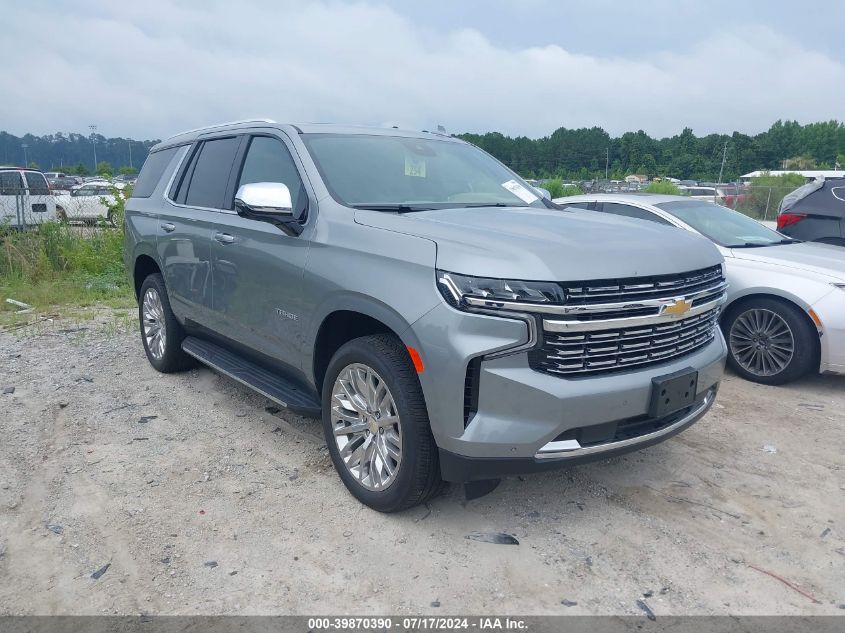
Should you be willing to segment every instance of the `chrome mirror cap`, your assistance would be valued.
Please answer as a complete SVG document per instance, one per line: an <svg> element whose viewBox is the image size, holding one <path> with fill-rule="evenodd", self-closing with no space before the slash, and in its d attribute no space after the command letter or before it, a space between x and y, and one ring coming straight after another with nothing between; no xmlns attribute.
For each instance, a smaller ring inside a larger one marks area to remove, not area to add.
<svg viewBox="0 0 845 633"><path fill-rule="evenodd" d="M285 184L274 182L261 182L242 185L238 190L235 197L235 206L237 211L252 214L293 215L293 205L290 191Z"/></svg>

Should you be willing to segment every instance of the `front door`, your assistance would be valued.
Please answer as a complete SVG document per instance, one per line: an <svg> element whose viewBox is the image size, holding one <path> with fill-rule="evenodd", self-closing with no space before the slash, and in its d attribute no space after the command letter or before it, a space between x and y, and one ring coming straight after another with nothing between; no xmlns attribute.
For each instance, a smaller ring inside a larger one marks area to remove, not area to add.
<svg viewBox="0 0 845 633"><path fill-rule="evenodd" d="M215 315L225 325L230 337L238 342L295 368L299 367L299 340L301 328L303 271L310 242L308 226L300 236L289 235L273 224L238 216L232 203L215 228L212 242L214 287L213 300ZM290 190L295 212L303 212L310 203L296 164L286 143L276 136L251 136L232 194L243 184L262 182L284 183Z"/></svg>

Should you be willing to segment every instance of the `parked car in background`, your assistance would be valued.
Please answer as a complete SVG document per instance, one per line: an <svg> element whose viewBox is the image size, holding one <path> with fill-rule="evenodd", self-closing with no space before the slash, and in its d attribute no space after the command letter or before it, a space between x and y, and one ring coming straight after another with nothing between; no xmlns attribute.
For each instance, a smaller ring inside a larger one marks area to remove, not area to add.
<svg viewBox="0 0 845 633"><path fill-rule="evenodd" d="M845 246L845 178L821 178L805 185L784 197L781 204L777 221L778 230L791 237L803 240Z"/></svg>
<svg viewBox="0 0 845 633"><path fill-rule="evenodd" d="M44 172L44 174L52 191L66 190L68 191L74 186L82 182L77 177L71 176L61 172Z"/></svg>
<svg viewBox="0 0 845 633"><path fill-rule="evenodd" d="M113 222L111 207L115 204L115 189L119 192L127 185L122 183L100 180L74 186L69 192L55 196L56 214L61 221L75 221L90 222L104 221Z"/></svg>
<svg viewBox="0 0 845 633"><path fill-rule="evenodd" d="M678 227L710 238L724 255L729 288L727 305L724 309L720 321L729 349L729 363L743 378L767 384L782 384L796 379L810 371L845 374L845 250L833 246L799 242L773 231L747 216L713 203L676 196L638 194L624 196L605 195L579 196L555 199L557 204Z"/></svg>
<svg viewBox="0 0 845 633"><path fill-rule="evenodd" d="M714 201L718 193L715 187L699 186L698 185L692 186L682 185L677 188L681 191L681 195L695 199Z"/></svg>
<svg viewBox="0 0 845 633"><path fill-rule="evenodd" d="M302 415L321 417L330 458L344 484L358 500L380 511L396 511L423 502L438 491L442 480L469 484L468 494L480 494L503 475L565 466L646 447L685 429L706 413L716 396L727 348L715 321L726 294L721 255L708 239L653 224L563 213L507 167L479 149L459 139L424 132L314 124L282 125L269 121L248 121L193 130L153 146L126 207L124 257L138 299L141 340L150 364L162 373L186 369L193 357Z"/></svg>
<svg viewBox="0 0 845 633"><path fill-rule="evenodd" d="M56 211L55 202L43 173L36 170L14 167L0 167L0 224L16 228L23 228L55 218Z"/></svg>

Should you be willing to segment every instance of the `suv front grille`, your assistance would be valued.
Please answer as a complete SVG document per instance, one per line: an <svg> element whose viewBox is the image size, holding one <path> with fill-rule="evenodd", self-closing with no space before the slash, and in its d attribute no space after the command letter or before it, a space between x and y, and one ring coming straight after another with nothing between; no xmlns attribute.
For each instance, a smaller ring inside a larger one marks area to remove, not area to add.
<svg viewBox="0 0 845 633"><path fill-rule="evenodd" d="M719 307L698 315L673 322L644 326L635 326L611 330L568 334L568 333L545 332L543 346L529 352L529 364L534 370L557 375L582 375L594 372L604 372L664 362L695 351L708 344L714 339Z"/></svg>
<svg viewBox="0 0 845 633"><path fill-rule="evenodd" d="M594 282L584 282L578 286L567 284L567 298L577 289L580 293L583 307L570 310L561 317L543 314L543 333L540 345L528 353L529 366L534 370L552 375L577 377L600 373L607 373L662 363L693 353L710 343L716 335L719 315L726 296L726 287L720 266L681 274L638 279ZM574 305L567 299L566 308Z"/></svg>

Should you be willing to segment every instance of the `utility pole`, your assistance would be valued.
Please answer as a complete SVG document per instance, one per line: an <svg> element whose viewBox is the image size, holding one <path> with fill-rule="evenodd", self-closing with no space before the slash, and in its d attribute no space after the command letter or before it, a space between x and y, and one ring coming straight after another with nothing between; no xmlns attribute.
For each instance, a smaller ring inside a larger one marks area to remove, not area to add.
<svg viewBox="0 0 845 633"><path fill-rule="evenodd" d="M607 147L606 150L606 173L605 177L606 181L608 179L609 169L609 147Z"/></svg>
<svg viewBox="0 0 845 633"><path fill-rule="evenodd" d="M132 160L131 143L131 139L127 139L129 150L129 167L133 169Z"/></svg>
<svg viewBox="0 0 845 633"><path fill-rule="evenodd" d="M88 126L91 131L91 139L93 148L94 160L94 168L93 173L96 174L97 172L97 168L96 145L96 141L95 134L97 129L97 125L93 124Z"/></svg>
<svg viewBox="0 0 845 633"><path fill-rule="evenodd" d="M723 156L721 164L719 176L718 180L718 184L722 184L722 180L723 172L726 160L726 154L728 142L726 141L724 145L723 152Z"/></svg>
<svg viewBox="0 0 845 633"><path fill-rule="evenodd" d="M24 165L25 169L29 165L27 157L27 152L28 144L26 143L22 143L21 146L23 150L24 156Z"/></svg>

